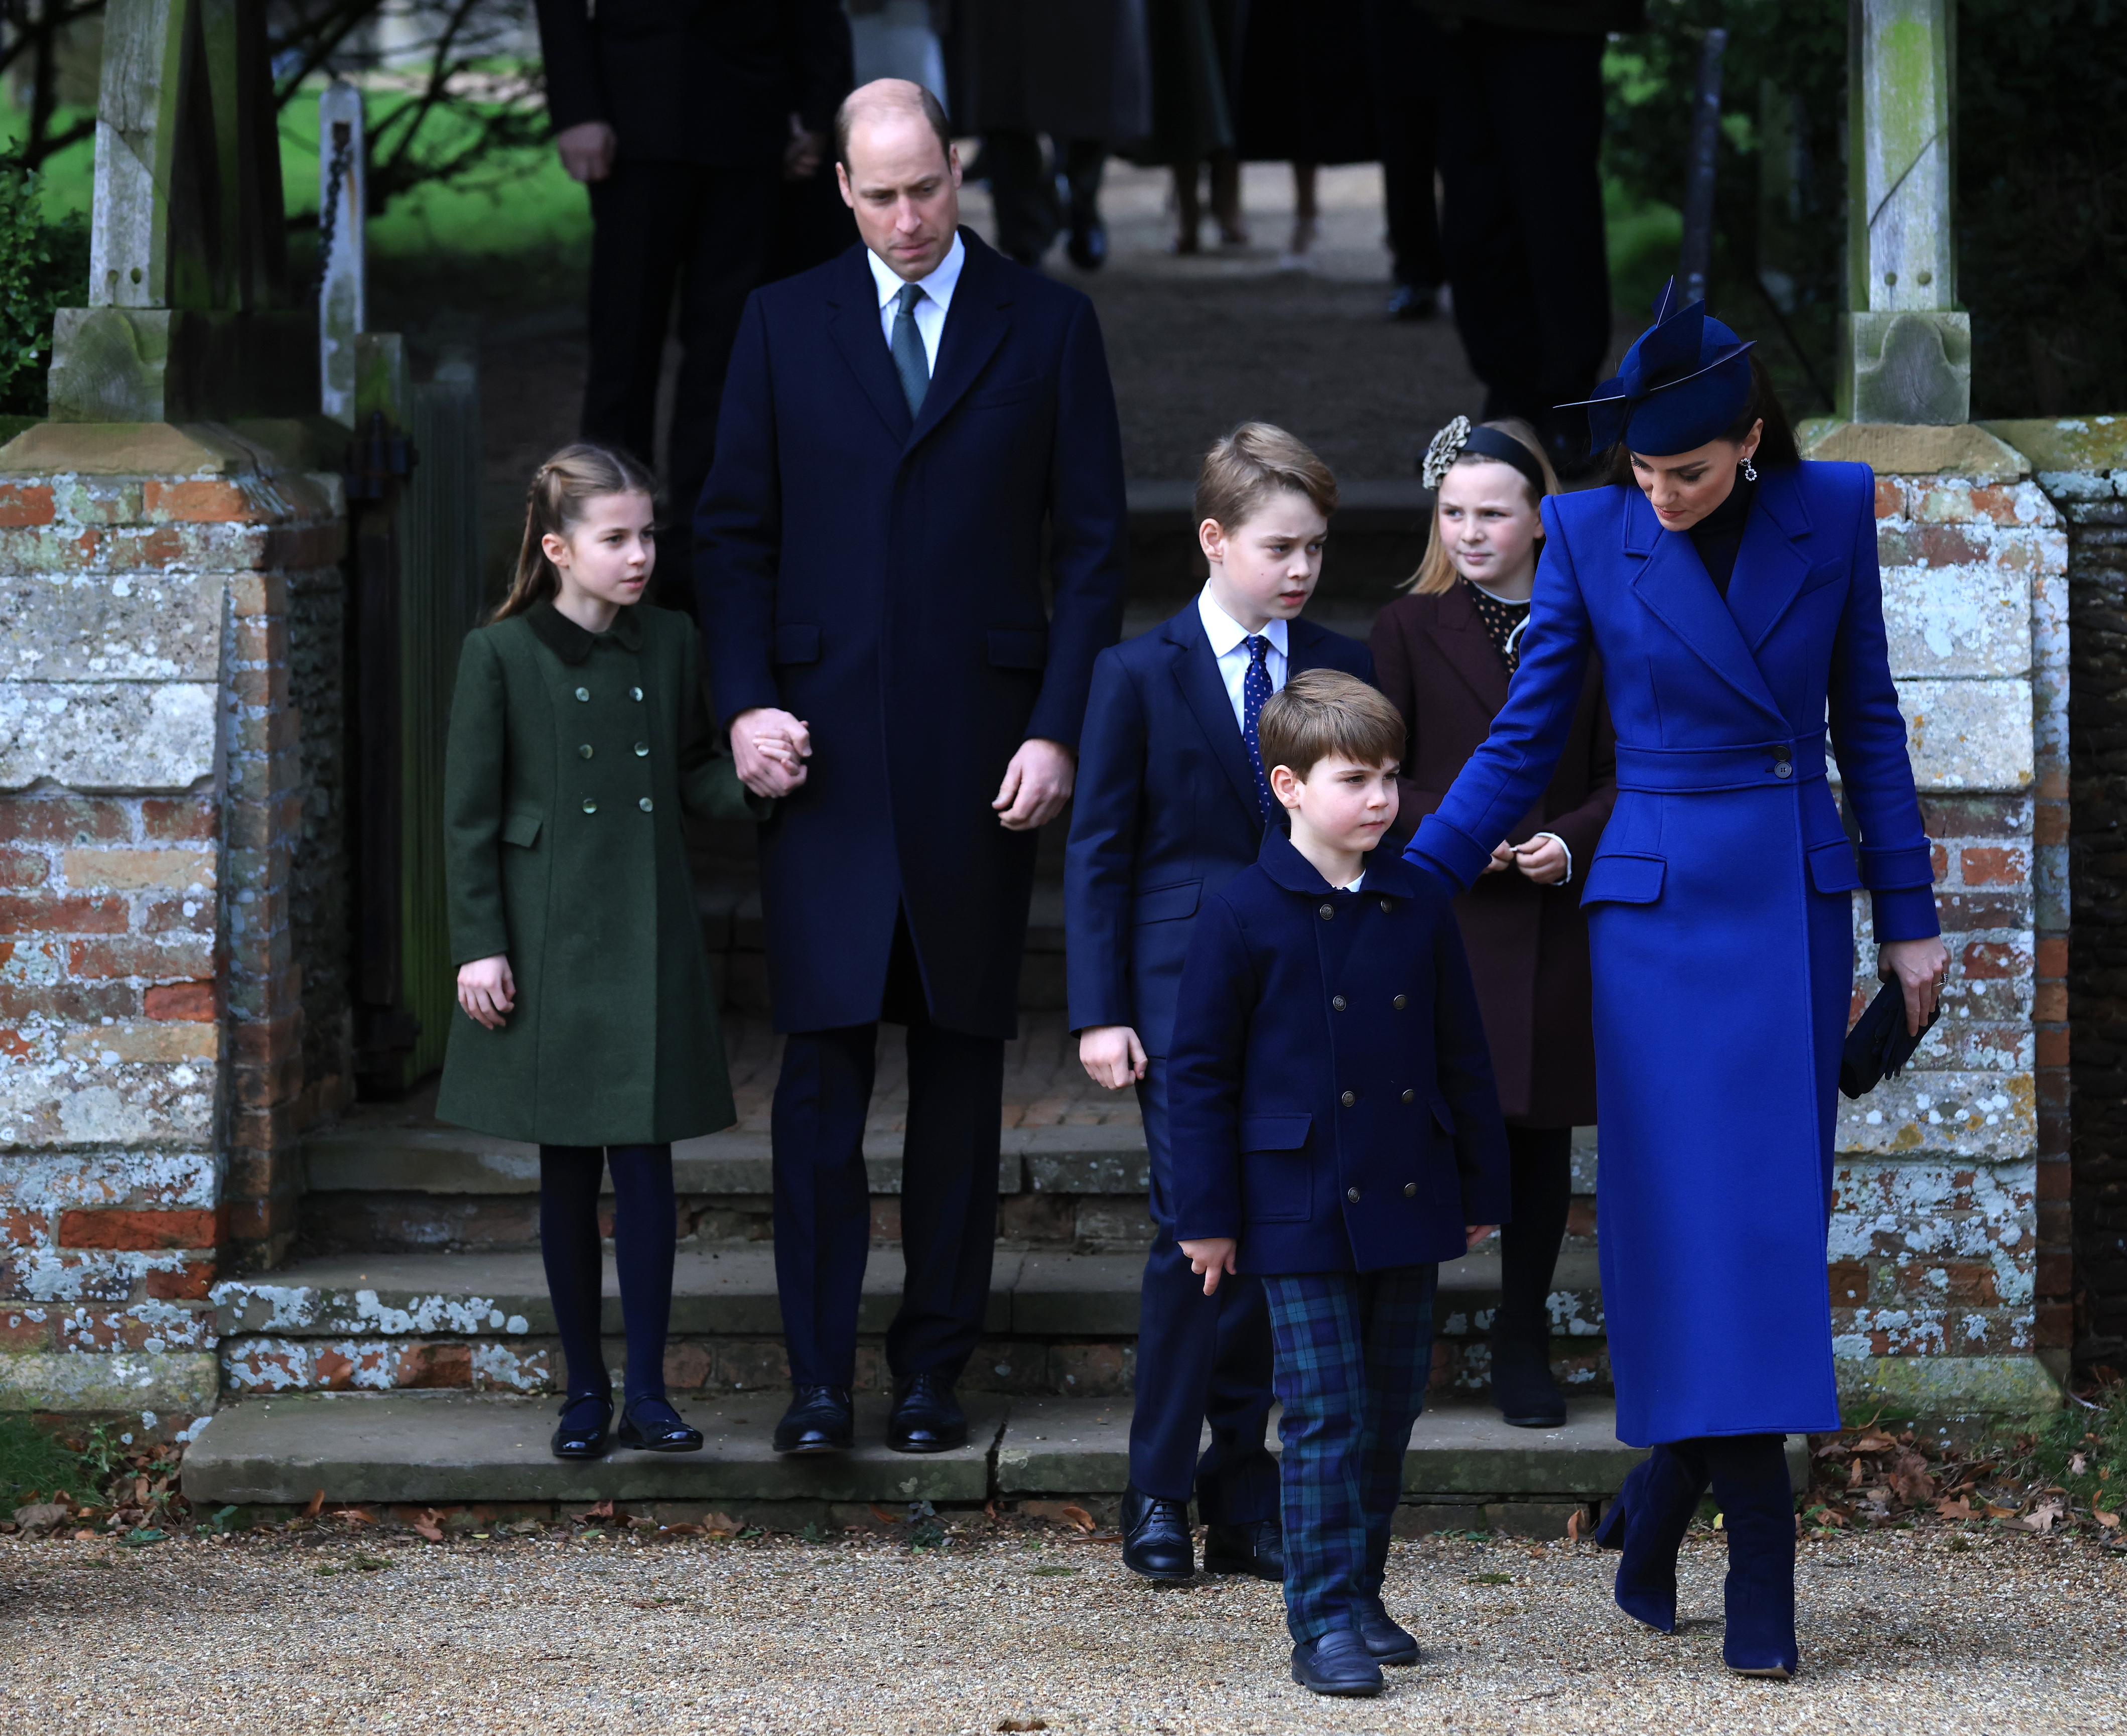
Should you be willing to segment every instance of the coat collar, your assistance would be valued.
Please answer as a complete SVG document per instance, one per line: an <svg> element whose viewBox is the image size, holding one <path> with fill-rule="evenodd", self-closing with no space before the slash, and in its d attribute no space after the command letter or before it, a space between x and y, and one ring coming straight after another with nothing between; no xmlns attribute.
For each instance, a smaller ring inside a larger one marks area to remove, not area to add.
<svg viewBox="0 0 2127 1736"><path fill-rule="evenodd" d="M1436 620L1444 634L1453 635L1442 643L1451 666L1490 715L1494 717L1506 704L1509 679L1504 663L1479 615L1467 583L1458 576L1450 591L1438 595Z"/></svg>
<svg viewBox="0 0 2127 1736"><path fill-rule="evenodd" d="M643 628L637 609L625 605L618 610L608 635L595 635L561 614L551 597L535 605L526 614L527 624L538 638L566 663L578 666L585 662L602 638L609 638L629 652L640 652L643 641Z"/></svg>
<svg viewBox="0 0 2127 1736"><path fill-rule="evenodd" d="M1267 828L1259 851L1258 865L1272 881L1284 889L1317 899L1335 891L1312 864L1295 848L1281 826ZM1378 847L1365 858L1363 892L1403 898L1414 896L1417 889L1411 869L1392 847Z"/></svg>
<svg viewBox="0 0 2127 1736"><path fill-rule="evenodd" d="M1740 696L1788 733L1789 725L1758 667L1736 611L1715 588L1686 533L1664 531L1641 491L1627 484L1622 543L1625 553L1638 557L1638 570L1629 583L1638 599ZM1765 515L1754 508L1731 578L1731 597L1743 586L1747 595L1762 584L1772 589L1771 578L1761 581L1752 569L1764 567L1769 543L1779 540ZM1761 486L1760 497L1782 491Z"/></svg>

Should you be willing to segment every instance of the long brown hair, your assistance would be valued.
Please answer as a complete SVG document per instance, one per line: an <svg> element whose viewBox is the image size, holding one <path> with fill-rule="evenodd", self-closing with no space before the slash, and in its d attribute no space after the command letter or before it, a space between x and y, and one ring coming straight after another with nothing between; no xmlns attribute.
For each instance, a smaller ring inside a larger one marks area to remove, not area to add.
<svg viewBox="0 0 2127 1736"><path fill-rule="evenodd" d="M629 493L655 494L655 478L648 468L623 452L588 443L574 443L555 452L538 467L528 489L523 535L509 591L488 617L492 623L523 613L559 591L559 576L543 550L542 538L549 534L566 538L583 519L587 502L597 497Z"/></svg>
<svg viewBox="0 0 2127 1736"><path fill-rule="evenodd" d="M1764 427L1752 461L1758 470L1774 470L1794 466L1801 462L1798 440L1790 419L1766 368L1755 349L1750 352L1750 391L1744 410L1718 438L1738 445L1747 438L1753 425L1762 419ZM1637 484L1628 445L1622 439L1611 448L1606 481L1611 484Z"/></svg>
<svg viewBox="0 0 2127 1736"><path fill-rule="evenodd" d="M1437 501L1432 516L1428 548L1419 566L1401 587L1419 595L1438 595L1451 590L1459 577L1448 553L1447 540L1441 533ZM1508 436L1526 448L1537 461L1545 481L1544 496L1555 496L1562 491L1556 474L1532 426L1520 418L1506 418L1480 425ZM1477 453L1465 452L1455 460L1455 464L1503 462ZM1538 503L1535 490L1517 472L1518 478L1529 491L1532 506Z"/></svg>

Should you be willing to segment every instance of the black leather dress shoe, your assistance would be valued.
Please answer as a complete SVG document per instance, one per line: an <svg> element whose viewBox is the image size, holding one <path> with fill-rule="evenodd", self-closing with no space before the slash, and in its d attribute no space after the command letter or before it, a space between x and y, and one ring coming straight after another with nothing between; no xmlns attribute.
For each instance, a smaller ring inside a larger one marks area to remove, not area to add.
<svg viewBox="0 0 2127 1736"><path fill-rule="evenodd" d="M1416 1639L1390 1617L1381 1598L1376 1596L1362 1603L1358 1615L1357 1632L1367 1652L1379 1665L1415 1665L1419 1660L1419 1649Z"/></svg>
<svg viewBox="0 0 2127 1736"><path fill-rule="evenodd" d="M560 1422L552 1434L550 1444L552 1456L561 1460L591 1461L604 1458L609 1446L609 1429L614 1409L609 1395L578 1394L564 1398Z"/></svg>
<svg viewBox="0 0 2127 1736"><path fill-rule="evenodd" d="M1073 211L1067 249L1068 257L1079 269L1090 272L1099 269L1108 257L1110 240L1104 223L1097 216Z"/></svg>
<svg viewBox="0 0 2127 1736"><path fill-rule="evenodd" d="M848 1450L854 1447L853 1407L849 1387L820 1385L801 1385L794 1389L793 1402L776 1426L772 1439L773 1451L784 1454L808 1454Z"/></svg>
<svg viewBox="0 0 2127 1736"><path fill-rule="evenodd" d="M1179 1583L1193 1577L1195 1557L1187 1504L1148 1496L1134 1486L1127 1484L1121 1505L1122 1556L1125 1566L1139 1575L1158 1582Z"/></svg>
<svg viewBox="0 0 2127 1736"><path fill-rule="evenodd" d="M1279 1520L1274 1518L1236 1525L1210 1525L1207 1529L1204 1548L1203 1570L1209 1574L1248 1575L1275 1582L1283 1581L1285 1568L1281 1528Z"/></svg>
<svg viewBox="0 0 2127 1736"><path fill-rule="evenodd" d="M704 1443L702 1433L686 1424L663 1397L638 1396L627 1402L615 1438L618 1444L624 1449L660 1453L689 1453L701 1450Z"/></svg>
<svg viewBox="0 0 2127 1736"><path fill-rule="evenodd" d="M888 1427L887 1444L893 1451L915 1454L939 1453L965 1447L969 1436L966 1417L955 1398L951 1382L938 1373L918 1373L899 1382Z"/></svg>
<svg viewBox="0 0 2127 1736"><path fill-rule="evenodd" d="M1350 1629L1337 1629L1295 1646L1291 1656L1292 1680L1318 1695L1366 1697L1379 1694L1384 1685L1380 1667L1357 1632Z"/></svg>
<svg viewBox="0 0 2127 1736"><path fill-rule="evenodd" d="M1494 1334L1491 1349L1491 1381L1494 1400L1507 1424L1516 1427L1550 1430L1564 1426L1566 1420L1566 1402L1548 1368L1548 1340Z"/></svg>

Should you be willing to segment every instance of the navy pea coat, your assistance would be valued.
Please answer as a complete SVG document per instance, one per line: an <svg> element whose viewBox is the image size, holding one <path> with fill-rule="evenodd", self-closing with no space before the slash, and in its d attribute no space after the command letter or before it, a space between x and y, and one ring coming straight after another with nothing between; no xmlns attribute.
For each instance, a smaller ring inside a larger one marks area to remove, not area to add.
<svg viewBox="0 0 2127 1736"><path fill-rule="evenodd" d="M1255 862L1265 831L1254 776L1227 690L1194 600L1159 627L1102 652L1094 668L1065 860L1068 988L1071 1029L1118 1024L1134 1027L1151 1056L1167 1056L1180 979L1200 902ZM1287 628L1287 676L1323 666L1373 681L1373 661L1366 646L1314 623L1294 619Z"/></svg>
<svg viewBox="0 0 2127 1736"><path fill-rule="evenodd" d="M1684 533L1665 532L1637 487L1598 488L1542 503L1547 534L1518 671L1490 734L1412 841L1411 856L1467 886L1496 842L1545 788L1571 728L1590 650L1600 654L1616 736L1617 803L1582 883L1589 929L1599 1112L1599 1252L1621 1439L1638 1445L1712 1435L1824 1431L1839 1427L1826 1261L1837 1072L1853 986L1851 893L1869 889L1879 942L1935 934L1930 844L1923 831L1883 624L1872 475L1864 465L1807 462L1766 473L1759 483L1725 601ZM1847 802L1859 827L1859 866L1826 776L1826 720Z"/></svg>
<svg viewBox="0 0 2127 1736"><path fill-rule="evenodd" d="M1370 857L1359 892L1334 891L1279 830L1267 834L1257 863L1206 901L1182 979L1169 1065L1169 1108L1176 1191L1176 1240L1236 1237L1239 1270L1252 1274L1373 1270L1457 1259L1466 1250L1465 1225L1504 1221L1509 1202L1506 1139L1480 1017L1451 899L1442 884L1381 851Z"/></svg>
<svg viewBox="0 0 2127 1736"><path fill-rule="evenodd" d="M1036 837L1004 830L991 805L1014 752L1030 737L1077 748L1095 658L1120 630L1126 511L1116 411L1095 312L1082 293L1011 263L963 229L967 259L949 309L928 392L912 420L894 372L864 249L756 292L748 302L724 391L713 470L695 519L696 575L717 712L725 723L748 708L779 706L809 723L814 750L808 779L761 831L760 862L775 1025L784 1032L855 1026L879 1018L897 913L903 906L933 1021L970 1036L1012 1036Z"/></svg>

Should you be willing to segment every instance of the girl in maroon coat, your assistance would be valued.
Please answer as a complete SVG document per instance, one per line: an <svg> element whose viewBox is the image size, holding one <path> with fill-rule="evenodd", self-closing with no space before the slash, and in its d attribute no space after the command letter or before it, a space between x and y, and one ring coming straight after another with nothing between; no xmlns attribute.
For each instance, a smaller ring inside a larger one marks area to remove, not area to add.
<svg viewBox="0 0 2127 1736"><path fill-rule="evenodd" d="M1548 1294L1569 1210L1570 1129L1596 1121L1589 955L1578 885L1615 802L1613 736L1592 658L1570 740L1546 795L1499 844L1483 879L1456 901L1508 1124L1512 1169L1512 1217L1502 1232L1501 1301L1491 1335L1493 1394L1507 1422L1531 1428L1559 1425L1565 1402L1550 1371ZM1559 486L1532 429L1517 420L1472 426L1459 416L1437 436L1425 458L1424 482L1438 492L1428 550L1405 595L1383 609L1371 634L1379 685L1407 719L1397 842L1435 809L1506 700L1542 538L1537 501Z"/></svg>

